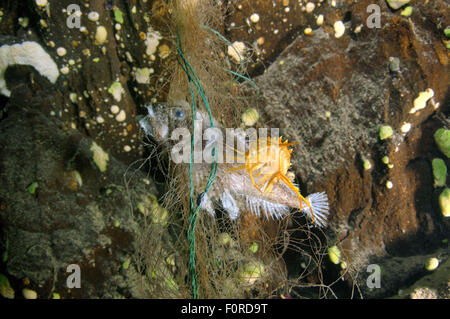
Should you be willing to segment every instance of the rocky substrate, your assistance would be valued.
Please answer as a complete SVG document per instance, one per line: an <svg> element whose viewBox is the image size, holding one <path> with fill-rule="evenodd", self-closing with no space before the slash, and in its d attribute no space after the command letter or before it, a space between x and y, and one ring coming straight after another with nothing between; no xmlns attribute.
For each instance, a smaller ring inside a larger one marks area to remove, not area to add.
<svg viewBox="0 0 450 319"><path fill-rule="evenodd" d="M338 297L389 298L448 298L448 241L450 222L438 200L447 184L446 174L438 184L432 168L433 159L440 158L448 168L450 162L444 150L437 146L434 135L439 128L448 128L449 97L449 49L445 31L450 22L448 1L378 1L380 12L379 27L368 27L370 0L302 1L252 1L230 1L231 8L225 18L224 35L241 49L248 72L260 89L260 97L252 106L261 114L256 126L280 127L282 136L301 143L293 148L292 163L303 194L327 191L331 205L330 225L325 232L333 257L323 264L325 284L334 283L341 275L344 280L333 286ZM0 143L0 215L3 254L0 269L7 277L17 297L21 288L28 288L44 298L59 297L143 297L139 283L143 278L128 264L136 249L135 241L139 230L139 211L155 210L157 192L154 183L142 172L134 172L132 181L124 188L124 178L130 163L142 157L141 141L134 118L151 99L165 99L160 94L169 61L174 62L173 45L165 36L161 21L167 18L167 7L158 1L120 1L115 8L106 1L90 1L82 20L87 32L66 29L57 32L66 21L64 15L50 15L38 5L25 9L31 19L27 27L18 14L23 5L15 2L2 8L3 16L0 22L1 46L32 41L38 42L57 64L60 76L53 84L51 75L23 65L11 65L4 75L11 96L1 96ZM81 289L66 289L67 266L71 264L79 264L85 277ZM368 288L368 265L378 265L381 272L380 288ZM299 272L300 265L295 258L286 261L291 272ZM94 10L101 14L97 21L88 20L87 13ZM430 257L439 260L437 268L426 270ZM51 8L59 11L67 7L68 1L62 1ZM106 40L97 34L99 26L106 26ZM158 49L150 45L156 36ZM150 69L161 76L150 76ZM0 277L2 288L6 277Z"/></svg>

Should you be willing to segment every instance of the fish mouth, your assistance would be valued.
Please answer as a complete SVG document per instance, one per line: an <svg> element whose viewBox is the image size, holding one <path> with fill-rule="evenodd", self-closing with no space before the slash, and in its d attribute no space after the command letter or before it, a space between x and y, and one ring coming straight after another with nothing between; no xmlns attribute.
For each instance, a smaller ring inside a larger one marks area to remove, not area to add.
<svg viewBox="0 0 450 319"><path fill-rule="evenodd" d="M154 106L151 104L147 106L147 115L143 116L141 115L136 117L137 122L138 120L139 125L146 135L151 137L157 141L161 142L167 139L169 131L168 124L168 116L164 114L164 106L158 104L157 110L155 110Z"/></svg>

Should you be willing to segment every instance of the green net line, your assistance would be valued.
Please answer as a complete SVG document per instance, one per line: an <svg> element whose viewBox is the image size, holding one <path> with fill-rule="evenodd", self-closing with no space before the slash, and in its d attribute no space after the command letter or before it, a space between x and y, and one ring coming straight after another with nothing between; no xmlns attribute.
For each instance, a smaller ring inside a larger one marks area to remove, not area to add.
<svg viewBox="0 0 450 319"><path fill-rule="evenodd" d="M204 104L208 114L210 122L210 126L214 128L214 122L207 98L199 79L184 55L179 29L177 29L177 40L176 44L178 56L177 57L178 62L187 76L188 80L188 85L191 96L192 126L190 159L189 166L190 202L190 213L188 221L189 225L187 234L189 243L189 265L191 278L192 292L193 299L198 299L198 288L196 268L195 230L197 222L197 218L200 207L200 203L202 199L208 192L212 186L216 177L217 167L215 147L213 147L212 152L213 160L211 166L211 170L207 184L203 192L198 196L196 206L194 200L195 193L193 179L193 158L195 138L195 123L197 108L197 103L194 88L196 89ZM239 53L233 45L233 44L217 31L205 25L201 27L212 32L233 48L240 60L240 68L239 72L243 72L244 68L243 61ZM230 73L235 76L248 82L258 90L258 86L249 78L237 72L222 68L225 71Z"/></svg>
<svg viewBox="0 0 450 319"><path fill-rule="evenodd" d="M213 162L212 160L210 175L206 186L203 192L198 196L197 205L195 208L194 199L193 166L193 158L195 138L195 121L197 109L197 102L193 86L195 87L203 102L209 116L211 127L214 127L214 123L208 101L198 78L185 56L183 50L179 31L177 28L177 50L178 54L177 58L179 63L188 77L188 83L191 96L192 123L191 146L189 169L190 197L190 213L188 221L189 225L187 236L188 236L189 246L189 265L191 278L192 292L193 299L198 299L198 289L196 267L195 230L197 222L197 218L200 207L200 203L203 196L207 194L213 183L217 172L217 165L214 146L212 150Z"/></svg>
<svg viewBox="0 0 450 319"><path fill-rule="evenodd" d="M219 32L206 25L202 25L201 27L212 32L225 42L225 43L233 49L239 58L239 72L235 72L231 70L224 68L220 67L225 71L231 73L231 74L240 78L246 81L251 84L255 89L260 90L259 89L255 82L253 81L248 77L243 75L244 71L244 67L243 60L239 52L230 41Z"/></svg>

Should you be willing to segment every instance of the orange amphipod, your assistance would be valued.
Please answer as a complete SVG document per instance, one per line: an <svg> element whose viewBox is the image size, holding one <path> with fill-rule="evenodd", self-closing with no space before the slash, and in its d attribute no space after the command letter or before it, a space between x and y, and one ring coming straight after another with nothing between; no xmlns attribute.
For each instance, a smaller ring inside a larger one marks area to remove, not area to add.
<svg viewBox="0 0 450 319"><path fill-rule="evenodd" d="M313 212L313 208L309 202L300 193L298 189L287 175L290 165L291 167L290 158L292 150L287 147L298 143L288 143L287 140L283 142L281 137L278 138L274 137L266 139L261 138L251 143L247 152L243 154L236 150L238 156L244 156L239 160L245 161L245 164L240 166L229 169L227 171L243 170L244 169L249 173L252 183L258 190L264 194L269 194L272 190L275 184L281 181L293 191L296 193L300 203L300 210L302 210L302 202L305 202L310 210L313 224L315 220Z"/></svg>

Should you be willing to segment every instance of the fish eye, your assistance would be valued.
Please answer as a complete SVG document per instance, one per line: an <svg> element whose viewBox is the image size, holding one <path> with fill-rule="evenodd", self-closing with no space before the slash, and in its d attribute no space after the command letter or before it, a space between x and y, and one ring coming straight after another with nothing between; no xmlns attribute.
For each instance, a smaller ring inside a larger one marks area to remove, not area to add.
<svg viewBox="0 0 450 319"><path fill-rule="evenodd" d="M183 120L185 117L185 113L183 109L179 108L178 107L175 111L174 115L177 120Z"/></svg>

